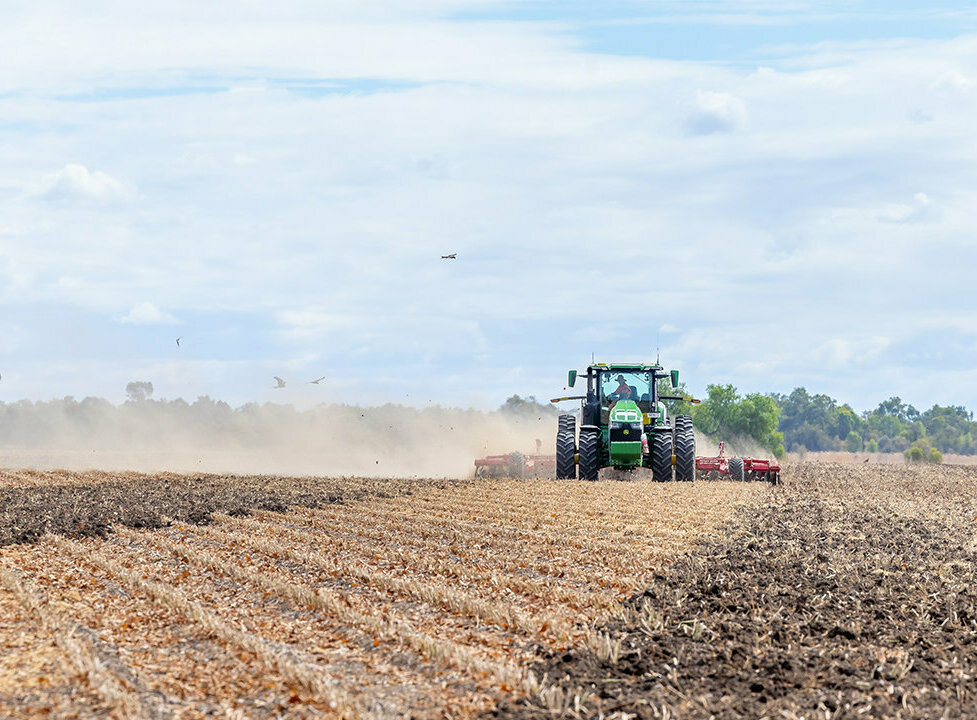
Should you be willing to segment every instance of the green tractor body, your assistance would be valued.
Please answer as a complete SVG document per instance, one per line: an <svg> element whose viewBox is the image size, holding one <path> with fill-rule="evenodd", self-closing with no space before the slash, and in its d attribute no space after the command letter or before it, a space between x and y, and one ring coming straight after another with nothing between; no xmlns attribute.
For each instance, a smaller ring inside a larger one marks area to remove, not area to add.
<svg viewBox="0 0 977 720"><path fill-rule="evenodd" d="M553 402L577 399L582 400L579 441L576 440L576 417L569 414L561 415L557 439L557 478L575 478L578 468L581 479L596 480L600 468L611 467L620 471L631 471L641 467L650 469L657 480L670 480L675 467L675 476L682 480L694 480L694 442L691 420L688 416L678 416L671 425L662 399L699 402L690 398L658 395L658 380L669 376L673 388L678 385L678 371L667 372L658 364L639 364L595 363L588 367L586 373L587 395L557 398ZM568 374L568 385L574 386L580 374L572 370Z"/></svg>

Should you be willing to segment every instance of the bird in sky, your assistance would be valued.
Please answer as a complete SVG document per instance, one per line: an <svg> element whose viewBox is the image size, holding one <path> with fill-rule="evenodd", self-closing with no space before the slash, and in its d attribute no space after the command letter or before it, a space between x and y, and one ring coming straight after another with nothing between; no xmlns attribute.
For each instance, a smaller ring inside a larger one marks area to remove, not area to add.
<svg viewBox="0 0 977 720"><path fill-rule="evenodd" d="M323 376L319 378L308 382L308 384L316 384L318 385L322 380L326 379L326 376Z"/></svg>
<svg viewBox="0 0 977 720"><path fill-rule="evenodd" d="M286 384L284 379L278 376L273 376L277 384L272 389L277 389L284 388Z"/></svg>
<svg viewBox="0 0 977 720"><path fill-rule="evenodd" d="M176 338L176 344L179 348L180 346L180 341L182 338L182 336Z"/></svg>
<svg viewBox="0 0 977 720"><path fill-rule="evenodd" d="M457 253L449 253L451 254L443 255L442 254L441 259L457 259Z"/></svg>

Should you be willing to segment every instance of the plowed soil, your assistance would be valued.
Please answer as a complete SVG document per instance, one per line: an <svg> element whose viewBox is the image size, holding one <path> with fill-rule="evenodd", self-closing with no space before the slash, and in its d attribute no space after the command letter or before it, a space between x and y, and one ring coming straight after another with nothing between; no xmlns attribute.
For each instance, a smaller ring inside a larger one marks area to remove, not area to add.
<svg viewBox="0 0 977 720"><path fill-rule="evenodd" d="M588 647L600 658L615 648L593 625L607 622L680 555L766 492L766 486L728 483L660 484L650 482L458 481L324 479L24 472L0 479L0 690L0 716L21 717L470 717L489 711L505 698L534 697L555 706L563 697L529 669L548 653Z"/></svg>
<svg viewBox="0 0 977 720"><path fill-rule="evenodd" d="M361 480L25 473L0 479L0 700L0 717L286 717L683 718L977 718L977 468L808 463L785 468L782 487L745 483Z"/></svg>
<svg viewBox="0 0 977 720"><path fill-rule="evenodd" d="M551 653L535 670L548 673L565 691L566 707L574 717L703 718L941 718L977 717L977 472L976 468L810 464L791 467L782 487L771 489L758 507L739 514L722 539L707 541L651 580L646 590L627 600L631 617L605 626L622 649L615 659L602 659L588 649ZM505 702L491 714L497 718L550 718L553 714L536 699Z"/></svg>

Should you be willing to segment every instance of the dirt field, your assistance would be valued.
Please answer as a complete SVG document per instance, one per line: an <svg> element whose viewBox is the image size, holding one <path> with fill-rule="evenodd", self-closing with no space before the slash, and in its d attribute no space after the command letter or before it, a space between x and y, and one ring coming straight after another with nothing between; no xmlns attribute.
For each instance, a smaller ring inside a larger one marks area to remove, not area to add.
<svg viewBox="0 0 977 720"><path fill-rule="evenodd" d="M809 451L802 454L789 453L790 462L811 463L825 462L840 463L861 463L906 465L906 459L902 452L886 453L853 452L836 451L825 451L817 452ZM948 453L943 453L941 462L945 465L962 465L977 466L977 455L968 455Z"/></svg>
<svg viewBox="0 0 977 720"><path fill-rule="evenodd" d="M615 659L603 659L584 647L567 653L553 653L534 669L546 673L572 696L573 712L582 717L699 718L941 718L977 717L977 467L808 464L785 469L783 487L772 488L755 508L737 516L722 539L708 541L652 579L647 589L627 602L631 616L603 627L622 648ZM506 702L493 714L500 718L541 718L553 716L537 701Z"/></svg>
<svg viewBox="0 0 977 720"><path fill-rule="evenodd" d="M23 471L0 479L0 608L0 717L316 717L322 714L355 717L470 717L490 710L503 698L532 697L548 706L563 706L563 692L529 669L549 653L587 647L598 657L612 657L618 645L593 627L608 622L680 554L731 518L737 507L764 495L766 487L746 484L558 483L551 481L437 481L195 477Z"/></svg>
<svg viewBox="0 0 977 720"><path fill-rule="evenodd" d="M977 467L808 463L784 468L784 485L708 483L375 480L21 472L0 480L0 717L303 717L666 718L977 717Z"/></svg>

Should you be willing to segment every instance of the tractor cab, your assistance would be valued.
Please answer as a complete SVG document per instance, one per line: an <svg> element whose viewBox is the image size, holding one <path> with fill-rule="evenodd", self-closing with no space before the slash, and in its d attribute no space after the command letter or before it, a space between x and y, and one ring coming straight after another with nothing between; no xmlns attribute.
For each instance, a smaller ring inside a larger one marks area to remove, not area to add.
<svg viewBox="0 0 977 720"><path fill-rule="evenodd" d="M643 424L663 424L665 409L663 404L657 401L657 379L662 376L654 372L660 368L639 367L635 368L617 368L596 367L594 373L600 410L601 426L606 426L610 420L611 411L620 401L632 401L641 415Z"/></svg>

